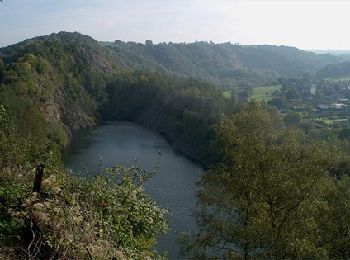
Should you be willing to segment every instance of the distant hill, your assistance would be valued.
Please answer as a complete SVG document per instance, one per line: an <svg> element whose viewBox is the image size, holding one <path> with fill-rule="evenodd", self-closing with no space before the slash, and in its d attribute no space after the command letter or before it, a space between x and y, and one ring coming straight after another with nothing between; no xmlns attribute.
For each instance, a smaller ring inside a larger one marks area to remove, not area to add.
<svg viewBox="0 0 350 260"><path fill-rule="evenodd" d="M335 50L329 49L327 50L310 50L310 51L315 53L318 54L328 54L340 56L345 55L350 55L350 50Z"/></svg>
<svg viewBox="0 0 350 260"><path fill-rule="evenodd" d="M350 77L350 62L348 61L346 62L345 62L337 64L332 64L328 65L317 72L317 76L321 78L345 78Z"/></svg>
<svg viewBox="0 0 350 260"><path fill-rule="evenodd" d="M0 49L0 56L6 63L18 61L17 59L27 54L39 55L47 58L58 65L60 62L63 66L69 63L75 63L75 66L84 65L85 62L93 66L98 70L107 73L111 73L115 70L112 67L113 62L107 49L102 46L99 42L88 36L76 32L72 33L68 32L60 32L60 33L37 37L20 42ZM68 59L76 59L73 61ZM65 56L70 56L69 58Z"/></svg>
<svg viewBox="0 0 350 260"><path fill-rule="evenodd" d="M255 46L242 46L229 43L215 44L211 42L179 43L162 43L154 45L150 40L145 44L119 41L111 42L98 42L90 37L77 33L61 32L56 34L38 37L28 40L0 49L0 55L4 59L13 61L25 53L34 53L46 52L46 55L54 55L59 61L60 53L75 50L84 50L83 55L80 54L80 59L84 59L96 69L105 73L111 73L123 71L138 70L164 73L196 78L225 87L240 86L249 86L263 85L281 77L299 77L308 72L314 73L327 65L343 62L344 58L326 54L317 54L292 47L267 45ZM60 46L59 42L64 43L64 47Z"/></svg>
<svg viewBox="0 0 350 260"><path fill-rule="evenodd" d="M172 43L163 43L154 45L150 42L143 44L131 42L126 43L121 41L116 41L113 43L104 43L105 47L114 52L114 58L118 63L130 68L137 69L146 69L178 74L207 80L213 83L218 83L225 86L229 86L242 84L249 85L258 85L271 80L281 77L299 77L308 72L314 72L329 64L338 63L344 61L343 58L327 54L321 55L291 47L266 45L256 46L248 46L234 45L229 43L217 44L205 42L197 42L188 44L180 43L176 44Z"/></svg>
<svg viewBox="0 0 350 260"><path fill-rule="evenodd" d="M133 120L157 131L167 137L178 149L197 160L204 158L208 149L201 148L201 152L191 150L192 146L199 148L200 140L207 139L205 132L199 130L188 136L181 135L184 121L194 123L193 129L198 126L209 125L216 120L222 111L233 111L236 106L234 99L223 98L221 86L229 88L236 87L245 88L262 85L282 77L298 77L307 72L315 73L325 66L343 61L340 57L329 55L320 55L284 46L239 46L228 43L222 44L199 42L188 44L163 43L155 45L149 41L145 44L117 41L113 43L99 42L90 37L77 33L60 32L23 41L17 44L0 49L0 103L17 109L22 99L29 106L35 106L48 124L48 136L61 146L68 144L68 135L77 129L94 125L102 118ZM192 138L201 132L201 139ZM168 111L165 117L163 111Z"/></svg>

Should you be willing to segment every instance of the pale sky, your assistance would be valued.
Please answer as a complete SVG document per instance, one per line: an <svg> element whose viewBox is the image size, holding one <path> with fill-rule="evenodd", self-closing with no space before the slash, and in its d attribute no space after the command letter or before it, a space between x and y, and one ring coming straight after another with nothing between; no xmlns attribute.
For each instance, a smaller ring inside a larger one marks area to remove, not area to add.
<svg viewBox="0 0 350 260"><path fill-rule="evenodd" d="M98 40L109 41L119 40L142 42L151 38L155 43L162 42L192 42L197 40L212 41L217 43L230 41L242 44L269 44L295 46L302 49L350 49L350 34L348 28L350 24L350 1L310 0L276 0L272 1L258 0L4 0L0 5L0 46L5 46L32 37L62 31L76 31L89 35Z"/></svg>

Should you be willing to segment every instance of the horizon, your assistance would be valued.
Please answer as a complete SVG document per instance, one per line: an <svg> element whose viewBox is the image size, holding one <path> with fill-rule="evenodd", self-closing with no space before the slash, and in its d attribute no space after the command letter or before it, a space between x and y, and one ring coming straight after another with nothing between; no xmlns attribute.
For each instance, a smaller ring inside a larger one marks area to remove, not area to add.
<svg viewBox="0 0 350 260"><path fill-rule="evenodd" d="M155 43L168 42L176 43L202 41L221 43L229 42L244 45L268 45L289 46L305 50L350 50L350 38L346 36L342 26L350 22L347 12L350 8L350 2L342 1L309 0L303 1L250 0L246 1L219 0L214 2L209 0L175 0L171 1L151 0L146 3L139 0L131 0L127 2L120 0L83 0L52 2L41 0L26 1L22 0L4 0L0 5L0 47L11 45L26 39L61 31L78 31L99 41L112 41L116 40L140 42L151 40Z"/></svg>
<svg viewBox="0 0 350 260"><path fill-rule="evenodd" d="M197 40L190 42L175 42L171 41L155 42L151 39L147 39L143 42L139 41L134 41L122 40L118 39L107 41L96 39L90 35L86 34L76 31L61 31L57 32L52 32L52 33L33 36L32 38L23 39L17 42L4 46L0 46L0 48L5 48L12 45L39 37L51 36L51 34L68 33L78 33L82 35L90 37L98 42L112 43L116 41L121 41L125 43L129 43L129 42L146 45L145 41L152 41L153 45L168 44L172 43L175 44L191 44L203 42L208 44L213 43L216 45L224 44L228 44L240 46L272 46L283 47L296 48L300 50L311 52L318 54L331 54L333 55L350 54L350 49L301 49L295 46L284 45L270 44L243 44L231 42L230 41L224 42L216 42L212 40Z"/></svg>

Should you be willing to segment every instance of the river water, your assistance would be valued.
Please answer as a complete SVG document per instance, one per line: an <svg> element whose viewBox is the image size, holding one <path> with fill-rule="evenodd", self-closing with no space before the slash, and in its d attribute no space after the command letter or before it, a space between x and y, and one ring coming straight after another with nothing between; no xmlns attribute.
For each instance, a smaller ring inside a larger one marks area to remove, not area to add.
<svg viewBox="0 0 350 260"><path fill-rule="evenodd" d="M160 206L169 210L169 225L170 229L166 235L162 235L159 239L158 251L161 252L167 251L169 259L181 259L176 239L181 232L192 231L196 229L195 222L192 213L195 206L195 192L196 188L195 184L199 179L202 172L201 168L196 165L187 159L182 155L173 150L164 138L152 131L134 123L128 122L108 122L95 128L79 130L76 134L74 139L67 153L65 160L66 167L76 172L86 169L95 170L102 161L103 167L111 167L117 164L132 165L136 165L150 171L154 170L159 159L159 170L157 174L148 181L145 186L146 191ZM159 150L162 152L159 157Z"/></svg>

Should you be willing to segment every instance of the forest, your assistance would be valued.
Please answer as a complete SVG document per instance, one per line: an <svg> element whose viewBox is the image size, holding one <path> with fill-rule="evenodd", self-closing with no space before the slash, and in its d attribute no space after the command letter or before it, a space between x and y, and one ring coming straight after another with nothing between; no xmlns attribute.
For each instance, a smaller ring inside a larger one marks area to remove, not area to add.
<svg viewBox="0 0 350 260"><path fill-rule="evenodd" d="M313 101L305 94L316 84L319 91L315 98L321 99L323 93L344 81L329 81L331 77L347 77L347 63L331 65L345 61L343 57L315 54L284 46L242 46L201 42L190 44L140 44L117 41L112 43L96 41L90 37L76 33L61 32L28 40L0 49L0 259L160 259L167 256L159 255L155 249L158 235L167 231L166 211L157 205L144 191L144 183L153 174L139 168L118 166L100 171L95 178L87 179L73 176L63 168L62 154L78 129L94 126L106 120L126 120L135 122L153 130L165 137L172 146L206 170L198 186L198 206L194 213L200 228L196 234L183 234L179 239L185 258L196 259L346 259L350 257L350 233L349 136L347 124L321 127L313 107L299 111L296 106L307 101L316 107L326 101ZM248 91L268 84L280 84L280 91L273 92L269 102L239 100L237 93L243 89ZM333 76L334 66L345 67L339 73ZM228 89L233 95L223 95ZM288 58L295 55L293 62Z"/></svg>

